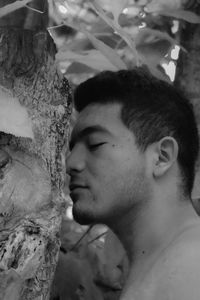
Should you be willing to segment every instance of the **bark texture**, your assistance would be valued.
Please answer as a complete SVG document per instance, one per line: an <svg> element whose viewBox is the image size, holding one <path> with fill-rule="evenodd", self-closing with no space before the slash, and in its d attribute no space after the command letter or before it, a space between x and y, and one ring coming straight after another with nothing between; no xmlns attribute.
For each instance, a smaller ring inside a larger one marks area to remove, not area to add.
<svg viewBox="0 0 200 300"><path fill-rule="evenodd" d="M65 203L62 191L65 173L62 155L66 150L69 131L69 120L71 112L71 95L68 83L57 70L54 60L55 46L47 31L37 29L31 30L7 26L0 28L0 89L9 91L21 104L27 108L29 116L33 124L34 140L14 136L6 134L1 134L0 145L0 300L16 300L49 299L50 288L57 262L60 244L59 239L59 233L62 213ZM0 26L5 25L1 19ZM26 27L28 22L26 18Z"/></svg>

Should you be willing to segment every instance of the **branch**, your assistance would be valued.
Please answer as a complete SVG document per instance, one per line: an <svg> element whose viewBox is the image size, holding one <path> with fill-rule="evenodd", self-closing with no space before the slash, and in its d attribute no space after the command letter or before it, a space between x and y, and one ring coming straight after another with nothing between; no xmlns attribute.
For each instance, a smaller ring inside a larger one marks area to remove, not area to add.
<svg viewBox="0 0 200 300"><path fill-rule="evenodd" d="M33 0L23 0L21 1L15 1L14 3L10 4L7 5L1 8L0 13L0 18L3 17L8 14L25 6L30 2Z"/></svg>

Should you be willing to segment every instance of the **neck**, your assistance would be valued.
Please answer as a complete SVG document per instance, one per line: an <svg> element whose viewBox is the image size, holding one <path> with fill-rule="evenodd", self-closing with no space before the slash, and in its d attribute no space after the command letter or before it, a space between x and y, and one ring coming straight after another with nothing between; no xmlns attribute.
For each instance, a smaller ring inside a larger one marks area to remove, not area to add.
<svg viewBox="0 0 200 300"><path fill-rule="evenodd" d="M145 261L150 260L169 244L191 220L195 220L198 218L191 204L190 199L177 199L177 197L168 198L168 199L155 198L152 202L142 204L136 208L135 207L116 223L109 226L115 233L122 243L127 253L130 263L131 268L141 263L145 265Z"/></svg>

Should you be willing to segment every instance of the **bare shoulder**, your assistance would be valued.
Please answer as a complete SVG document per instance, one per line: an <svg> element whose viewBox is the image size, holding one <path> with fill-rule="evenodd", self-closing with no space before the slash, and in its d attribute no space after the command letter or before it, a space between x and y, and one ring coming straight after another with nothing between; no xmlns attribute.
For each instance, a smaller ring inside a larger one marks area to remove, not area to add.
<svg viewBox="0 0 200 300"><path fill-rule="evenodd" d="M169 248L169 252L166 252L167 254L168 263L176 264L180 261L182 266L184 261L185 264L194 259L200 257L200 220L199 218L199 222L196 222L184 230L183 231L174 241ZM200 265L200 260L199 263Z"/></svg>
<svg viewBox="0 0 200 300"><path fill-rule="evenodd" d="M200 224L187 230L177 238L177 239L166 252L158 269L160 274L158 282L157 281L156 295L155 299L159 299L160 300L164 299L169 300L173 299L180 300L200 300Z"/></svg>

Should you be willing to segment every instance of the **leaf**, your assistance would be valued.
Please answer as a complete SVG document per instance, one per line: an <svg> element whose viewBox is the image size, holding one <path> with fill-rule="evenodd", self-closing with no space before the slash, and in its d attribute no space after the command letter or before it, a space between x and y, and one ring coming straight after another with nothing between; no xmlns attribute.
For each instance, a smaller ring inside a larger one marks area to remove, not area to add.
<svg viewBox="0 0 200 300"><path fill-rule="evenodd" d="M65 20L65 24L68 26L70 26L75 29L85 34L90 41L96 49L97 49L107 58L109 62L119 70L122 69L127 69L127 67L126 65L120 57L117 52L98 39L96 37L81 26L76 25L73 23L72 22L68 23Z"/></svg>
<svg viewBox="0 0 200 300"><path fill-rule="evenodd" d="M142 55L141 53L140 55L142 59L143 63L143 64L147 66L151 74L159 79L167 82L170 83L170 80L168 76L158 68L159 66L159 61L156 60L153 56L149 58L150 57L146 58L148 57Z"/></svg>
<svg viewBox="0 0 200 300"><path fill-rule="evenodd" d="M108 3L110 5L110 9L113 15L115 22L118 23L119 16L128 3L128 0L109 0Z"/></svg>
<svg viewBox="0 0 200 300"><path fill-rule="evenodd" d="M162 10L157 12L159 13L157 14L161 15L171 17L178 19L181 19L190 23L192 23L196 24L200 23L200 16L190 11L184 10Z"/></svg>
<svg viewBox="0 0 200 300"><path fill-rule="evenodd" d="M90 51L85 51L80 54L69 51L63 52L58 52L56 56L57 61L65 61L65 60L73 62L78 62L88 66L93 69L101 71L106 70L111 70L116 71L118 68L111 63L102 53L97 50L88 50Z"/></svg>
<svg viewBox="0 0 200 300"><path fill-rule="evenodd" d="M150 37L151 36L158 38L161 40L166 40L171 43L170 44L174 45L177 44L177 41L171 37L168 33L153 29L148 28L144 28L139 30L138 35L136 40L138 40L138 41L146 38L146 39Z"/></svg>
<svg viewBox="0 0 200 300"><path fill-rule="evenodd" d="M32 138L33 139L34 138L31 121L30 120L26 108L24 107L20 104L18 99L13 97L5 88L1 87L0 88L0 131L17 136Z"/></svg>
<svg viewBox="0 0 200 300"><path fill-rule="evenodd" d="M180 9L183 3L182 4L182 0L150 0L146 6L144 7L145 11L149 13L156 12L163 10L175 10Z"/></svg>
<svg viewBox="0 0 200 300"><path fill-rule="evenodd" d="M115 22L106 15L103 10L95 0L92 4L91 2L91 7L106 23L113 29L114 33L118 34L126 43L129 46L133 53L135 59L136 65L139 65L139 59L138 54L136 48L135 42L133 41L131 37L119 24Z"/></svg>
<svg viewBox="0 0 200 300"><path fill-rule="evenodd" d="M137 47L137 49L140 54L140 56L145 57L146 60L150 63L155 65L159 65L162 59L163 61L164 57L164 56L168 54L170 47L171 49L171 45L168 41L164 40L158 40L156 41L151 43L147 43L139 44Z"/></svg>
<svg viewBox="0 0 200 300"><path fill-rule="evenodd" d="M20 1L15 1L14 3L6 5L7 6L1 7L0 12L0 17L2 17L8 14L25 6L30 2L33 0L22 0Z"/></svg>
<svg viewBox="0 0 200 300"><path fill-rule="evenodd" d="M88 38L96 49L100 50L101 52L111 63L112 64L118 69L127 69L126 65L125 64L121 59L117 52L112 49L112 48L108 46L104 43L88 32L86 34Z"/></svg>
<svg viewBox="0 0 200 300"><path fill-rule="evenodd" d="M67 71L68 75L70 72L70 74L74 74L78 75L82 74L87 73L89 74L94 73L94 69L93 69L86 65L84 65L81 63L77 62L73 62L68 68Z"/></svg>

